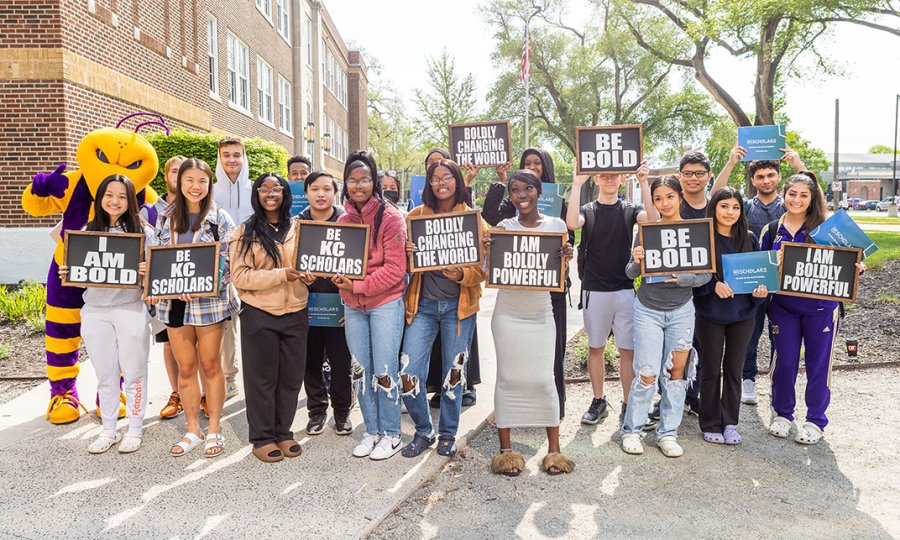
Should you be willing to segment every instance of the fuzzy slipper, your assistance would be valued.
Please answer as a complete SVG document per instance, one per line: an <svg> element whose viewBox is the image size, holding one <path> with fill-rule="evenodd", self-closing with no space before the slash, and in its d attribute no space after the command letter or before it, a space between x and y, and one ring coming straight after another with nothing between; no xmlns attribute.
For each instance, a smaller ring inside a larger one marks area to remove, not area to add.
<svg viewBox="0 0 900 540"><path fill-rule="evenodd" d="M806 422L798 431L794 439L795 442L805 445L813 445L819 442L824 435L822 430L816 425L810 422Z"/></svg>
<svg viewBox="0 0 900 540"><path fill-rule="evenodd" d="M574 471L575 463L568 457L560 453L554 452L546 455L541 464L548 475L558 475L564 473L570 473Z"/></svg>
<svg viewBox="0 0 900 540"><path fill-rule="evenodd" d="M502 474L511 477L516 477L525 469L525 460L521 454L512 450L506 451L501 451L501 453L495 456L491 462L491 469L494 474Z"/></svg>

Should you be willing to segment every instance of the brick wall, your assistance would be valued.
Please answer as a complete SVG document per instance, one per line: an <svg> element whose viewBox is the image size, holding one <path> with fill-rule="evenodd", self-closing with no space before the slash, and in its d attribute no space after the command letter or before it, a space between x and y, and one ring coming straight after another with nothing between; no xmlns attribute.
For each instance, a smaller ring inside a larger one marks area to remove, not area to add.
<svg viewBox="0 0 900 540"><path fill-rule="evenodd" d="M881 182L877 180L852 180L854 181L848 181L847 197L851 198L855 197L864 200L881 200Z"/></svg>
<svg viewBox="0 0 900 540"><path fill-rule="evenodd" d="M0 3L0 48L29 47L60 47L62 43L60 32L62 25L62 19L59 7L59 1L35 0L19 0L14 2L5 0Z"/></svg>
<svg viewBox="0 0 900 540"><path fill-rule="evenodd" d="M368 149L368 139L367 134L368 126L367 79L366 66L359 51L350 51L348 55L351 66L348 76L349 93L348 91L349 105L348 130L349 134L349 146L351 150Z"/></svg>

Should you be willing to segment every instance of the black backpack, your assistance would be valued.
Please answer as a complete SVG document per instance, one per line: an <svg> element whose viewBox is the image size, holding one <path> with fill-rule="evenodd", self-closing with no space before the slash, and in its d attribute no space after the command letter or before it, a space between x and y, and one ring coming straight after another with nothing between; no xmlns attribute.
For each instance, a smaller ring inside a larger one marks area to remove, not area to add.
<svg viewBox="0 0 900 540"><path fill-rule="evenodd" d="M596 218L596 212L597 208L594 201L581 207L585 218L585 222L582 228L582 233L581 240L577 247L578 252L577 269L579 279L583 281L584 278L589 244L591 235ZM633 229L637 221L638 212L634 205L625 202L620 200L619 204L623 211L628 245L631 245ZM582 309L582 304L579 298L579 309Z"/></svg>

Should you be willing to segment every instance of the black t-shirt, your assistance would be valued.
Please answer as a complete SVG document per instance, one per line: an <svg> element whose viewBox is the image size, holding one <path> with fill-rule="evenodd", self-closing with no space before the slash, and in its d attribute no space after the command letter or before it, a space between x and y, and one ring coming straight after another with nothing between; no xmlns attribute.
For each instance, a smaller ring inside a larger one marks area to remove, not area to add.
<svg viewBox="0 0 900 540"><path fill-rule="evenodd" d="M680 214L681 218L685 220L694 219L705 219L709 199L706 200L707 204L701 209L697 209L693 207L685 201L682 202L680 210Z"/></svg>
<svg viewBox="0 0 900 540"><path fill-rule="evenodd" d="M626 276L625 269L630 259L632 232L626 230L624 211L624 205L617 202L610 205L601 204L595 200L591 207L595 217L587 248L587 253L582 290L611 292L633 288L633 281ZM635 214L639 212L637 207Z"/></svg>

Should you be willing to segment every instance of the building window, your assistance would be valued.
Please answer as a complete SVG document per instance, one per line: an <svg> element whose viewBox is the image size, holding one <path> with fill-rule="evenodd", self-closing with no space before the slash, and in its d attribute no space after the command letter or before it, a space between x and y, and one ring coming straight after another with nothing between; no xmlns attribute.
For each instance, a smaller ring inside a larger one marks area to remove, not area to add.
<svg viewBox="0 0 900 540"><path fill-rule="evenodd" d="M312 67L313 61L313 24L311 18L307 17L306 20L306 39L307 59L306 61L308 66Z"/></svg>
<svg viewBox="0 0 900 540"><path fill-rule="evenodd" d="M282 131L288 134L292 134L292 85L283 77L279 75L279 124Z"/></svg>
<svg viewBox="0 0 900 540"><path fill-rule="evenodd" d="M323 82L323 84L327 84L326 71L326 61L328 48L325 40L323 38L321 45L320 53L321 59L321 79Z"/></svg>
<svg viewBox="0 0 900 540"><path fill-rule="evenodd" d="M211 95L218 95L218 67L217 60L218 56L217 49L217 22L215 18L208 14L207 21L208 69L209 69L209 91Z"/></svg>
<svg viewBox="0 0 900 540"><path fill-rule="evenodd" d="M349 156L349 143L348 134L345 130L343 133L344 146L347 156Z"/></svg>
<svg viewBox="0 0 900 540"><path fill-rule="evenodd" d="M326 52L327 66L326 75L326 81L327 87L334 95L334 57L330 49L327 49Z"/></svg>
<svg viewBox="0 0 900 540"><path fill-rule="evenodd" d="M249 113L249 50L247 46L235 36L229 32L227 38L228 84L229 82L229 101L232 105L241 110Z"/></svg>
<svg viewBox="0 0 900 540"><path fill-rule="evenodd" d="M345 107L349 109L348 77L346 73L344 73L343 78L343 102Z"/></svg>
<svg viewBox="0 0 900 540"><path fill-rule="evenodd" d="M258 111L259 119L264 122L269 124L273 124L273 68L259 57L257 59L257 78L258 100Z"/></svg>
<svg viewBox="0 0 900 540"><path fill-rule="evenodd" d="M287 41L290 42L290 27L288 5L288 0L276 0L276 25L278 33Z"/></svg>
<svg viewBox="0 0 900 540"><path fill-rule="evenodd" d="M343 102L341 97L343 93L342 87L343 81L342 73L343 73L341 66L336 62L336 90L335 94L339 102Z"/></svg>
<svg viewBox="0 0 900 540"><path fill-rule="evenodd" d="M271 0L256 0L255 2L257 8L267 19L271 20Z"/></svg>

